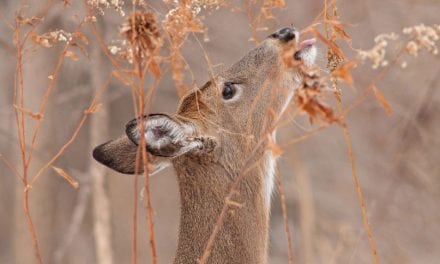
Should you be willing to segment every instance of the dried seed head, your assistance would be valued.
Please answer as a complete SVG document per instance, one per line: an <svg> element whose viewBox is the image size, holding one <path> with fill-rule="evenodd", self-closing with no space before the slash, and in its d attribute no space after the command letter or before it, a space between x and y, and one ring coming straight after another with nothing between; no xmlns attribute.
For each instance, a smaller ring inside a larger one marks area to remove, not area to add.
<svg viewBox="0 0 440 264"><path fill-rule="evenodd" d="M198 15L203 9L208 10L216 10L227 3L225 0L181 0L183 1L174 0L173 2L174 8L167 13L163 22L165 30L168 32L172 40L174 46L180 46L185 40L189 32L205 33L205 39L207 39L206 30L202 23L203 17Z"/></svg>
<svg viewBox="0 0 440 264"><path fill-rule="evenodd" d="M165 30L169 33L174 46L178 46L182 45L186 38L189 32L197 32L201 33L204 32L204 28L202 22L197 15L201 10L199 6L195 5L194 6L188 5L180 5L175 8L169 11L165 18L163 22Z"/></svg>
<svg viewBox="0 0 440 264"><path fill-rule="evenodd" d="M302 83L296 91L294 99L295 104L299 107L300 110L308 114L310 123L313 123L315 119L320 119L326 122L331 123L337 121L337 119L334 115L332 108L326 104L319 98L323 96L323 91L328 87L326 81L319 74L319 68L311 68L301 65L299 68L300 74L302 77Z"/></svg>
<svg viewBox="0 0 440 264"><path fill-rule="evenodd" d="M130 15L122 26L120 30L121 34L123 34L131 44L136 51L140 51L141 55L145 57L154 53L162 46L162 41L159 29L157 25L156 19L153 13L149 11L143 11L141 12L135 12Z"/></svg>
<svg viewBox="0 0 440 264"><path fill-rule="evenodd" d="M92 8L98 10L98 12L102 15L104 15L104 9L112 8L116 10L121 16L125 16L125 12L123 11L124 1L122 0L87 0L86 3L88 5Z"/></svg>
<svg viewBox="0 0 440 264"><path fill-rule="evenodd" d="M77 35L67 32L63 30L57 30L49 32L48 32L41 35L34 34L32 35L32 39L35 43L44 47L48 48L53 47L54 43L65 42L69 43L70 42L76 37L80 35L77 34Z"/></svg>
<svg viewBox="0 0 440 264"><path fill-rule="evenodd" d="M412 57L417 57L419 50L424 49L433 54L436 55L438 54L438 48L436 44L440 38L440 27L437 25L431 26L427 26L422 24L411 27L403 28L403 33L412 37L414 39L408 42L406 46L406 50Z"/></svg>
<svg viewBox="0 0 440 264"><path fill-rule="evenodd" d="M336 69L338 68L338 66L344 62L344 59L340 57L337 53L330 49L328 49L327 52L327 69L329 69L331 73L332 72Z"/></svg>
<svg viewBox="0 0 440 264"><path fill-rule="evenodd" d="M372 60L373 64L372 68L375 69L388 65L388 61L386 59L386 49L389 43L389 41L393 41L397 39L398 35L394 33L389 33L391 34L381 34L375 37L374 41L375 41L376 45L372 48L369 50L358 50L358 59L361 61Z"/></svg>
<svg viewBox="0 0 440 264"><path fill-rule="evenodd" d="M273 14L273 9L277 8L281 8L285 6L285 1L283 0L264 0L261 8L261 12L264 18L267 19L273 19L275 18Z"/></svg>

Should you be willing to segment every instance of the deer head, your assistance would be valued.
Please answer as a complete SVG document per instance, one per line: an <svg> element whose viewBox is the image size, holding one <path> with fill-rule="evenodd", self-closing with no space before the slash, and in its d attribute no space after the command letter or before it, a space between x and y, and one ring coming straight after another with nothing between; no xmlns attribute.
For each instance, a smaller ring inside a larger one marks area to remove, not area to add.
<svg viewBox="0 0 440 264"><path fill-rule="evenodd" d="M129 174L134 173L136 152L142 136L144 137L149 161L156 171L170 164L176 169L180 189L182 208L178 251L175 263L194 263L200 255L221 208L228 190L251 152L259 145L259 150L253 155L256 165L249 172L253 177L247 177L243 184L238 200L246 204L225 226L211 255L212 263L264 263L266 254L268 212L274 166L274 160L262 142L269 135L274 135L279 118L290 102L301 79L297 67L287 67L283 59L283 52L288 45L296 47L291 59L307 65L313 64L316 54L313 40L298 42L299 33L291 28L284 28L271 35L228 69L214 76L202 87L192 92L181 100L175 115L154 114L128 122L124 136L98 146L93 153L94 158L103 164L119 172ZM248 230L250 225L255 225L256 230ZM145 127L142 135L140 126Z"/></svg>

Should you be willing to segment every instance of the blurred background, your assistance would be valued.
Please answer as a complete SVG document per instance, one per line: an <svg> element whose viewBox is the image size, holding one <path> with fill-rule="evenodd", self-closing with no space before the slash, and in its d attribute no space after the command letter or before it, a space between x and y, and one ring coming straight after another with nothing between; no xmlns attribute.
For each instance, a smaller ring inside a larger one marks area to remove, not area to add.
<svg viewBox="0 0 440 264"><path fill-rule="evenodd" d="M422 52L417 59L409 59L406 69L393 68L385 78L377 84L390 103L394 113L388 116L372 96L346 116L360 180L381 263L439 263L440 252L440 59L436 56ZM134 117L131 90L114 77L101 99L102 109L89 117L74 142L53 165L63 169L79 182L80 187L76 190L51 169L47 170L32 187L30 194L30 207L45 263L130 263L131 257L133 196L138 196L138 263L150 263L149 249L144 200L141 187L134 193L134 177L116 173L104 168L92 159L91 152L94 146L124 133L125 123ZM286 149L278 164L283 178L289 218L293 239L294 263L373 263L351 172L351 165L341 127L333 125L319 133ZM83 31L90 41L87 50L90 60L81 55L78 61L65 59L48 104L30 171L31 176L56 153L72 135L94 94L107 80L112 68L87 25ZM438 0L354 0L337 2L340 19L348 24L347 31L352 37L354 48L368 49L374 45L374 36L383 33L394 32L401 34L402 28L423 23L428 25L439 23L440 5ZM35 263L30 236L23 211L23 184L8 169L4 162L0 162L0 263ZM14 79L16 75L15 47L12 41L13 33L5 21L13 23L19 2L10 0L0 0L0 81L0 154L20 168L20 159L13 107ZM228 66L254 46L246 14L222 8L208 12L202 11L210 42L201 42L213 65ZM167 169L150 178L158 257L159 263L171 263L176 246L179 214L179 197L174 170ZM29 45L24 58L25 106L33 111L37 111L60 53L62 44L50 49ZM310 24L323 8L323 1L287 1L284 9L274 11L277 19L266 21L267 31L259 32L261 38L280 27L292 24L301 29ZM81 1L72 1L70 6L64 7L62 1L55 1L43 23L35 30L40 34L60 28L72 33L85 12ZM287 263L287 246L278 194L274 194L272 202L269 263ZM193 73L197 84L202 85L209 77L204 52L191 34L183 48L183 54ZM169 70L161 80L153 101L153 112L174 112L179 99ZM355 89L342 88L343 103L346 107L359 95L377 73L368 63L354 70ZM125 20L114 10L105 8L105 15L97 17L98 30L106 42L119 38L119 25ZM281 144L314 128L299 120L283 128L279 134ZM168 8L160 1L148 1L157 12L159 20L163 20ZM27 1L26 15L36 14L42 7L41 1ZM326 48L321 43L318 62L324 69L326 64ZM29 118L26 133L30 137L34 122ZM197 34L198 39L203 40L203 34ZM327 102L334 105L330 96ZM351 54L345 45L341 46Z"/></svg>

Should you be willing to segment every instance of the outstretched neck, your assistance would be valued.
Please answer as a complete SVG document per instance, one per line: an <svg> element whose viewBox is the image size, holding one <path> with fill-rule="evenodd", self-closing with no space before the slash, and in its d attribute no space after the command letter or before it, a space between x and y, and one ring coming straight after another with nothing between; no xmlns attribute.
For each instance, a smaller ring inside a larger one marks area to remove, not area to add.
<svg viewBox="0 0 440 264"><path fill-rule="evenodd" d="M174 162L174 166L177 172L181 199L181 209L178 246L174 264L195 263L203 255L206 245L221 211L225 204L225 199L237 175L231 175L226 167L216 163L206 166L200 165L197 161L187 160ZM240 184L239 193L233 197L234 205L229 206L220 231L217 235L209 258L208 263L250 263L261 264L266 263L267 253L269 210L264 181L266 177L263 166L257 167L250 171Z"/></svg>

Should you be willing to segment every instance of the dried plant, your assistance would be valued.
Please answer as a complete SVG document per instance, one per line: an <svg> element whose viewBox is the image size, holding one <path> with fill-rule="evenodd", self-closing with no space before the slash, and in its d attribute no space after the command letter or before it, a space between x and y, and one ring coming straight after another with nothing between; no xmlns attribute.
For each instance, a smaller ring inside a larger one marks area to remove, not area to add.
<svg viewBox="0 0 440 264"><path fill-rule="evenodd" d="M100 14L103 15L105 14L104 10L110 8L112 8L118 12L121 16L125 16L125 13L123 9L125 2L122 0L87 0L87 4L93 8L99 11Z"/></svg>
<svg viewBox="0 0 440 264"><path fill-rule="evenodd" d="M69 139L34 173L29 169L34 152L38 147L37 141L40 129L46 116L47 105L55 86L65 59L79 60L77 53L89 57L87 50L89 45L100 44L101 48L113 65L112 74L123 83L133 89L135 115L140 116L150 111L152 97L161 76L161 68L170 67L178 95L183 97L189 90L189 86L184 82L188 65L180 50L193 32L203 34L208 39L208 29L205 24L204 11L212 12L223 7L246 15L250 29L251 40L259 43L258 32L267 30L267 21L275 19L274 10L284 8L285 0L266 0L262 1L246 0L236 6L228 1L216 0L199 0L165 1L169 8L162 21L158 20L159 15L154 10L146 9L145 1L133 1L134 7L121 26L120 33L125 39L115 40L107 48L94 23L103 17L96 17L95 12L104 17L106 9L114 9L122 16L129 12L124 2L119 0L86 0L85 3L89 11L80 21L77 28L69 32L63 28L43 33L37 33L38 26L43 23L46 14L30 17L23 17L22 7L17 14L13 28L17 66L16 71L17 78L13 106L19 141L18 146L21 158L22 169L20 170L3 156L1 158L22 183L24 191L24 209L37 260L42 263L42 258L38 239L29 208L29 194L36 181L51 167L55 172L75 188L82 188L68 170L54 165L57 160L75 140L89 115L99 111L98 99L109 84L107 82L82 113L82 117ZM345 24L339 20L335 0L324 1L324 10L310 26L303 30L303 34L312 34L327 47L327 68L329 72L323 74L319 68L304 65L293 59L298 47L292 45L284 47L283 58L286 68L298 67L302 82L296 91L292 105L295 110L307 114L312 125L318 120L325 122L317 131L334 123L342 127L352 167L352 173L360 204L365 229L368 236L374 261L378 263L377 250L368 218L364 199L359 181L345 115L365 100L370 90L387 113L391 113L392 109L386 98L378 88L377 83L398 63L403 68L408 67L407 58L417 58L423 51L437 56L440 37L440 26L421 24L404 28L401 34L394 33L380 34L374 38L374 46L368 49L355 49L356 57L348 58L341 47L346 42L351 49L353 44L350 36L345 30ZM28 90L23 83L23 56L29 48L37 46L49 49L57 45L63 47L53 70L48 77L49 84L46 89L39 109L35 110L28 108L23 99ZM364 62L371 62L373 69L379 71L351 106L344 109L342 105L343 84L355 87L355 81L351 73ZM149 165L146 161L146 149L139 152L138 168L144 165L147 219L149 227L149 237L153 263L157 262L156 255L153 222L153 210L150 202L148 169ZM211 239L221 230L221 224L229 206L240 208L244 206L232 200L245 173L241 173L225 200L225 207L213 232ZM136 263L136 225L137 215L135 210L133 216L133 263ZM96 39L90 41L82 31L85 24L92 25ZM336 106L332 107L326 100L329 91L335 92ZM282 192L281 202L285 224L288 225L284 192ZM25 127L29 127L27 117L36 125L29 138L25 132ZM276 143L269 140L273 151L280 154L283 150ZM151 88L145 94L145 80L150 77L153 81ZM246 160L241 172L252 166L251 158ZM136 177L134 198L137 202L137 179ZM64 1L64 8L69 8L71 1ZM313 132L305 134L301 140L309 138ZM208 241L207 249L214 243L214 239ZM282 190L282 180L278 178L279 189ZM205 252L203 260L207 260L210 252ZM289 262L292 262L293 256L289 251ZM132 64L127 68L125 62ZM141 5L143 11L137 9ZM166 52L168 56L160 56ZM286 225L286 233L290 232ZM169 45L163 45L166 40Z"/></svg>
<svg viewBox="0 0 440 264"><path fill-rule="evenodd" d="M151 55L157 52L157 51L162 45L162 41L160 32L157 23L155 16L151 11L137 11L128 16L126 20L120 29L120 33L124 35L134 49L135 53L139 52L143 58L147 58Z"/></svg>
<svg viewBox="0 0 440 264"><path fill-rule="evenodd" d="M402 56L405 53L415 58L417 58L420 51L424 50L434 55L438 55L438 50L437 43L440 38L440 26L438 25L427 26L422 24L411 27L407 27L402 30L403 36L400 38L406 37L403 44L404 48L399 52L398 57ZM358 59L362 62L370 60L373 64L371 68L375 69L386 66L390 63L387 58L387 48L398 50L402 44L396 42L400 37L395 33L390 33L388 34L381 34L376 36L374 40L376 44L375 46L368 50L357 50L358 55ZM403 61L400 66L404 69L407 65L407 62ZM393 45L389 47L389 41L394 41Z"/></svg>
<svg viewBox="0 0 440 264"><path fill-rule="evenodd" d="M164 20L162 22L165 30L168 34L170 39L170 63L175 84L179 96L182 96L188 92L189 88L184 82L184 64L180 50L189 33L193 32L197 33L201 33L205 31L201 19L198 15L201 10L201 5L196 2L188 2L183 1L179 3L175 3L176 6L167 13Z"/></svg>
<svg viewBox="0 0 440 264"><path fill-rule="evenodd" d="M328 88L328 86L323 78L319 74L319 68L312 68L312 69L302 66L301 68L300 66L302 78L302 84L297 90L295 94L294 101L300 110L304 111L309 117L310 123L313 123L316 118L320 118L326 122L331 123L337 121L337 117L334 116L333 109L328 105L324 103L321 99L324 96L323 91L324 89Z"/></svg>
<svg viewBox="0 0 440 264"><path fill-rule="evenodd" d="M395 40L399 37L394 33L390 33L392 34L383 34L376 36L374 40L376 44L374 47L367 51L361 50L358 51L358 58L362 61L364 61L368 59L372 61L374 63L373 64L372 68L375 69L388 65L388 61L385 58L386 52L386 48L388 45L388 40Z"/></svg>

